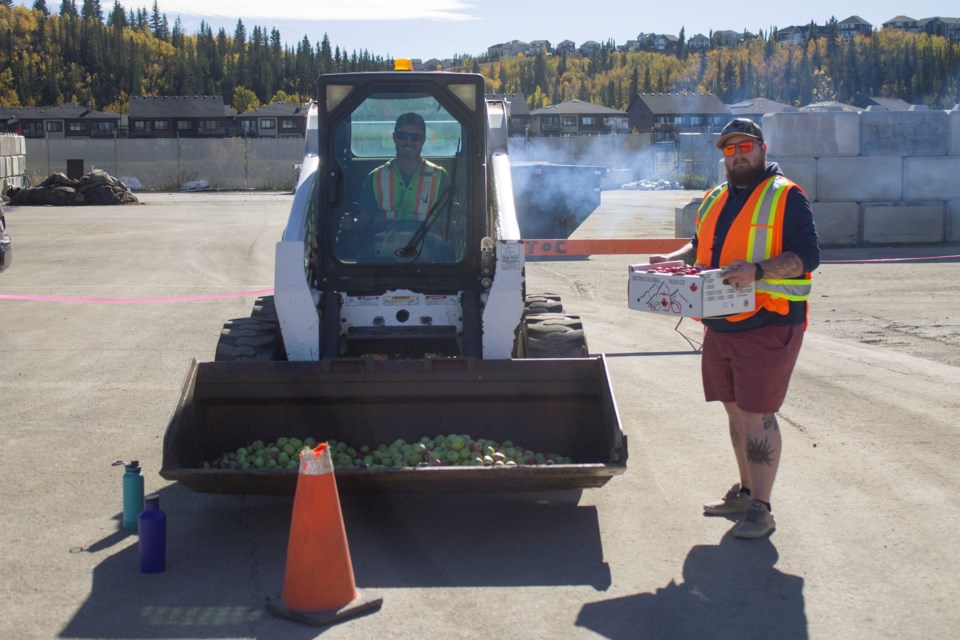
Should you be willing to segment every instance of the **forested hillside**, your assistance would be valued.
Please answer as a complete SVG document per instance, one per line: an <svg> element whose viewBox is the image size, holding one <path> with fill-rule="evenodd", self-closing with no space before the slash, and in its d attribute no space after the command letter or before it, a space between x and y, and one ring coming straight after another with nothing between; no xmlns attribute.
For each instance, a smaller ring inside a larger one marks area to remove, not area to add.
<svg viewBox="0 0 960 640"><path fill-rule="evenodd" d="M202 24L197 34L185 34L178 18L171 27L157 6L126 12L116 1L111 11L103 12L99 0L64 0L53 14L44 0L35 0L32 10L0 1L0 106L45 106L65 103L90 104L97 109L125 111L129 95L221 95L240 112L277 100L302 100L311 97L316 77L324 72L390 69L394 62L364 50L347 52L325 38L313 44L305 36L294 46L285 45L278 29L254 26L249 30L239 19L232 34ZM769 33L736 48L715 48L703 54L687 51L681 30L680 46L675 54L618 52L614 42L605 43L593 56L559 55L516 56L493 61L465 56L455 59L459 70L484 73L492 93L524 93L531 109L576 98L623 110L637 92L712 92L728 104L758 96L797 106L832 99L862 107L870 96L895 97L934 108L950 108L960 101L960 45L940 37L885 30L844 43L828 25L827 35L798 46L781 45Z"/></svg>

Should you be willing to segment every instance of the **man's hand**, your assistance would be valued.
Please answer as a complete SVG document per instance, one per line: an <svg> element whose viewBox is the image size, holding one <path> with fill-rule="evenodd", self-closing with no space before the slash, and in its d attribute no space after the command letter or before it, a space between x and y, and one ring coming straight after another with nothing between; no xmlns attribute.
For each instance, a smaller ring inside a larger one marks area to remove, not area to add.
<svg viewBox="0 0 960 640"><path fill-rule="evenodd" d="M756 268L754 264L741 260L733 260L730 264L721 274L723 278L722 282L732 286L737 290L750 286L756 279Z"/></svg>
<svg viewBox="0 0 960 640"><path fill-rule="evenodd" d="M693 264L696 259L696 253L694 248L692 242L688 242L684 247L667 255L649 255L649 264L655 264L668 261L681 260L687 264Z"/></svg>

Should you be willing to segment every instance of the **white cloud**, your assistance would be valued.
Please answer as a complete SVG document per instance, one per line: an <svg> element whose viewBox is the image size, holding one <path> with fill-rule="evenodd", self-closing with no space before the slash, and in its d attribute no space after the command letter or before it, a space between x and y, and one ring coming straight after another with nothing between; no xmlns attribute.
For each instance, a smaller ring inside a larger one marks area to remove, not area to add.
<svg viewBox="0 0 960 640"><path fill-rule="evenodd" d="M456 0L409 0L402 2L395 0L364 0L349 2L335 1L293 2L289 0L276 0L270 3L248 0L205 0L201 2L182 0L165 0L159 3L160 10L172 22L177 14L286 20L352 20L357 21L380 20L412 20L462 21L478 19L471 12L475 4ZM121 3L129 10L127 3ZM145 5L137 4L135 9Z"/></svg>

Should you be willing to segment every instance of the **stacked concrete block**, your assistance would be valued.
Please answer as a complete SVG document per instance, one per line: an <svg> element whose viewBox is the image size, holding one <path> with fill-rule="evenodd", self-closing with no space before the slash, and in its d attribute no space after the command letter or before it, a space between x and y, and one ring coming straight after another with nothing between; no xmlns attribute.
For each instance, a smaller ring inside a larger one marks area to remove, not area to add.
<svg viewBox="0 0 960 640"><path fill-rule="evenodd" d="M807 157L778 157L769 159L775 159L778 163L785 176L794 182L803 189L809 199L812 201L816 200L818 192L817 171L817 162L815 158Z"/></svg>
<svg viewBox="0 0 960 640"><path fill-rule="evenodd" d="M21 188L25 186L25 173L26 167L24 138L18 135L3 133L0 137L0 189L4 186Z"/></svg>
<svg viewBox="0 0 960 640"><path fill-rule="evenodd" d="M950 155L960 155L960 102L954 106L952 110L947 113L948 121L948 149L947 153Z"/></svg>
<svg viewBox="0 0 960 640"><path fill-rule="evenodd" d="M943 243L960 241L960 109L959 105L949 112L917 107L907 111L887 111L870 108L861 113L843 112L778 113L765 116L762 124L768 144L769 158L780 163L785 173L805 189L812 200L821 243L825 246L863 246L875 244Z"/></svg>
<svg viewBox="0 0 960 640"><path fill-rule="evenodd" d="M861 135L861 155L870 156L938 156L945 155L947 150L947 112L926 110L898 111L875 110L871 107L860 115Z"/></svg>
<svg viewBox="0 0 960 640"><path fill-rule="evenodd" d="M783 158L790 157L858 156L861 148L859 116L856 112L782 112L763 116L761 124L768 147L768 154Z"/></svg>
<svg viewBox="0 0 960 640"><path fill-rule="evenodd" d="M945 238L946 242L960 242L960 199L952 200L947 203Z"/></svg>

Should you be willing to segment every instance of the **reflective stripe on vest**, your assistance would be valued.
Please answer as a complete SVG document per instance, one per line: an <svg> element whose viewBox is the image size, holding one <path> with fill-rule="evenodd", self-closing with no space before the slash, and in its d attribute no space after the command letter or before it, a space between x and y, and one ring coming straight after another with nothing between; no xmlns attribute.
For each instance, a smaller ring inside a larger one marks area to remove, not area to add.
<svg viewBox="0 0 960 640"><path fill-rule="evenodd" d="M421 158L421 164L411 179L414 189L403 189L401 176L394 160L390 160L384 165L376 169L373 184L377 205L387 219L412 219L423 220L438 197L440 191L441 179L445 172L440 166Z"/></svg>
<svg viewBox="0 0 960 640"><path fill-rule="evenodd" d="M760 262L782 253L782 241L783 221L788 191L797 186L785 177L779 175L769 178L756 187L730 227L719 260L720 266L725 266L735 259L742 259L748 262ZM811 288L810 273L800 278L784 279L764 278L755 284L757 309L764 308L780 314L786 314L789 308L787 301L807 301ZM715 234L716 223L727 200L728 186L724 183L707 194L698 210L697 230L698 238L697 263L705 265L713 264L712 240ZM754 315L755 311L726 317L731 321L738 321Z"/></svg>

